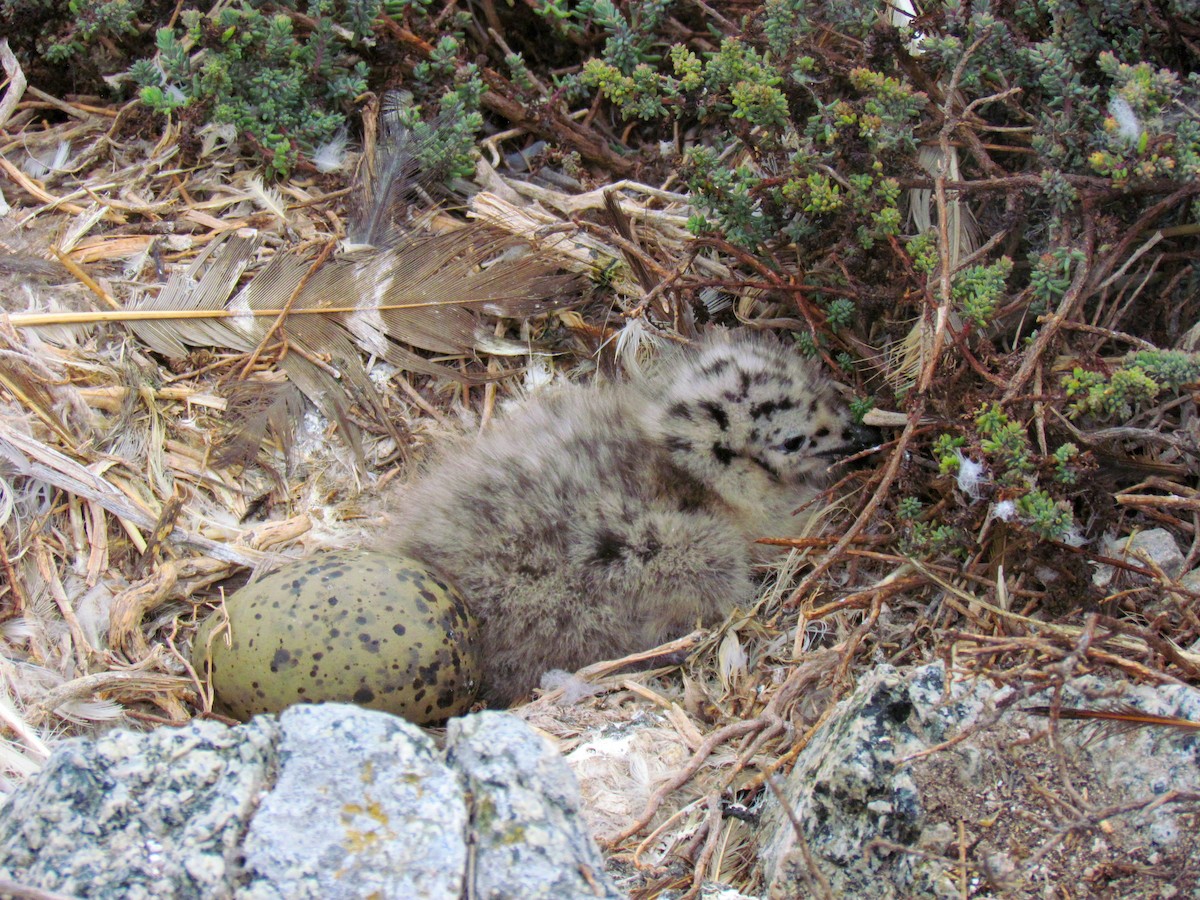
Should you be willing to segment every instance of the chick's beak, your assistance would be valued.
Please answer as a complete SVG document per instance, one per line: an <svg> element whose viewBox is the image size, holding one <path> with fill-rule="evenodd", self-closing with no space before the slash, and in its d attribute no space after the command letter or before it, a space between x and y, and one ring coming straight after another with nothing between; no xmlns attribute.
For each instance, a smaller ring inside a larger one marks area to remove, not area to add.
<svg viewBox="0 0 1200 900"><path fill-rule="evenodd" d="M852 424L843 429L842 436L843 443L838 447L820 454L824 458L831 461L836 461L875 447L883 442L883 434L876 428L860 424Z"/></svg>

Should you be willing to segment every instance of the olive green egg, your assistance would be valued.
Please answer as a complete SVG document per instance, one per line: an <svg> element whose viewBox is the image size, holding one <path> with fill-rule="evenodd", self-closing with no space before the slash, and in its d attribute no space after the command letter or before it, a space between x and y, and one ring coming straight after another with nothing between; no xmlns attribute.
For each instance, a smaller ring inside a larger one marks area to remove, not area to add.
<svg viewBox="0 0 1200 900"><path fill-rule="evenodd" d="M416 560L370 551L328 551L284 566L233 594L226 600L230 642L218 627L226 618L218 611L203 622L193 643L193 664L203 676L207 646L211 655L210 683L218 708L243 721L256 714L278 712L294 703L340 701L397 714L417 724L436 722L469 710L481 679L476 651L476 626L460 593Z"/></svg>

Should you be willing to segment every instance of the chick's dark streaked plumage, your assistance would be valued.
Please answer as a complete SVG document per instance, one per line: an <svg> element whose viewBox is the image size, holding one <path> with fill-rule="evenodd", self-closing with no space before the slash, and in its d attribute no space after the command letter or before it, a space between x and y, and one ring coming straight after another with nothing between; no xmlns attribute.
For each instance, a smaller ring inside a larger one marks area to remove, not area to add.
<svg viewBox="0 0 1200 900"><path fill-rule="evenodd" d="M651 373L626 384L561 387L534 398L472 440L451 445L401 499L390 548L429 563L458 585L481 624L484 698L503 706L528 694L548 669L568 669L648 649L751 601L755 538L797 533L796 507L813 496L830 462L855 448L857 436L844 403L814 366L771 340L759 336L719 334L662 362Z"/></svg>

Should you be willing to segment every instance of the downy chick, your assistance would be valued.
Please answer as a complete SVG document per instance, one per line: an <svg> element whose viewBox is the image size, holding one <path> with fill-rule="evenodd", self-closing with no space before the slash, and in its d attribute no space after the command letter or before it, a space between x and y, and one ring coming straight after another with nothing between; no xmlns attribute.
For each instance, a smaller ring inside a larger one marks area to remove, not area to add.
<svg viewBox="0 0 1200 900"><path fill-rule="evenodd" d="M853 425L845 404L815 366L767 336L721 332L660 362L649 374L627 383L551 388L493 424L479 436L450 445L402 498L390 548L427 562L459 586L482 626L483 697L490 705L509 705L530 693L548 669L573 670L596 661L645 650L690 630L699 622L713 623L754 596L751 565L771 552L752 543L758 537L798 534L803 524L792 512L819 490L829 463L862 446L863 429Z"/></svg>

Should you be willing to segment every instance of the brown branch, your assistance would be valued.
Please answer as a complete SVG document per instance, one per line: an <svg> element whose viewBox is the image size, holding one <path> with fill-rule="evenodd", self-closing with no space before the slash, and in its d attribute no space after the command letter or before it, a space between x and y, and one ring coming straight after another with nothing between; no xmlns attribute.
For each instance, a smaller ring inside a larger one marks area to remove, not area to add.
<svg viewBox="0 0 1200 900"><path fill-rule="evenodd" d="M916 576L902 578L865 590L850 594L840 600L829 603L805 613L806 621L815 621L835 612L859 608L868 605L877 600L885 599L895 594L926 585L927 578Z"/></svg>
<svg viewBox="0 0 1200 900"><path fill-rule="evenodd" d="M1173 642L1152 632L1147 628L1140 628L1107 616L1099 616L1098 621L1100 625L1117 633L1144 641L1148 647L1176 666L1191 678L1200 677L1200 668L1181 654Z"/></svg>
<svg viewBox="0 0 1200 900"><path fill-rule="evenodd" d="M717 794L711 794L706 798L707 810L704 825L706 833L703 848L693 864L693 878L691 887L681 898L681 900L692 900L699 895L704 881L704 873L716 851L721 834L722 816L720 798Z"/></svg>
<svg viewBox="0 0 1200 900"><path fill-rule="evenodd" d="M1033 346L1026 353L1019 370L1013 377L1002 398L1002 403L1008 404L1018 395L1034 372L1052 342L1057 336L1060 327L1068 318L1083 295L1090 280L1091 268L1086 260L1077 270L1071 284L1065 292L1055 313L1046 317L1047 321L1040 330Z"/></svg>
<svg viewBox="0 0 1200 900"><path fill-rule="evenodd" d="M637 833L648 825L667 796L685 784L691 779L717 747L729 740L759 730L764 724L760 717L752 720L737 721L725 726L707 737L688 762L677 774L658 788L648 801L641 816L614 837L604 840L601 845L611 848Z"/></svg>
<svg viewBox="0 0 1200 900"><path fill-rule="evenodd" d="M809 846L801 824L786 797L773 777L767 776L766 783L773 793L792 827L797 846L804 861L807 872L809 887L824 900L832 900L835 896L831 885L816 862Z"/></svg>
<svg viewBox="0 0 1200 900"><path fill-rule="evenodd" d="M1179 190L1181 182L1176 180L1157 179L1127 183L1118 186L1109 178L1063 174L1062 178L1074 187L1088 190L1097 199L1171 193ZM1045 187L1045 179L1040 175L1014 175L1010 176L946 182L947 191L971 193L998 191L1007 193L1015 188L1041 189ZM919 189L928 190L934 188L934 178L917 177L897 180L902 189ZM1185 185L1195 192L1200 192L1200 185Z"/></svg>
<svg viewBox="0 0 1200 900"><path fill-rule="evenodd" d="M583 158L600 165L620 176L631 174L635 164L613 151L603 137L587 126L576 122L549 103L534 105L515 99L513 85L495 70L481 66L479 70L486 87L481 97L481 103L494 113L544 139L560 142L579 153ZM379 20L388 34L425 59L429 59L434 47L387 16L381 16Z"/></svg>
<svg viewBox="0 0 1200 900"><path fill-rule="evenodd" d="M1125 232L1124 236L1095 268L1092 277L1094 283L1102 282L1116 265L1118 261L1123 260L1130 246L1141 237L1142 233L1152 225L1155 220L1183 202L1200 194L1200 182L1189 182L1180 187L1176 182L1176 190L1170 195L1147 209Z"/></svg>
<svg viewBox="0 0 1200 900"><path fill-rule="evenodd" d="M920 424L924 408L923 398L918 398L909 412L908 422L889 458L876 491L853 523L822 562L808 574L783 605L787 609L794 608L855 540L859 534L869 523L898 475L900 466L909 445Z"/></svg>

